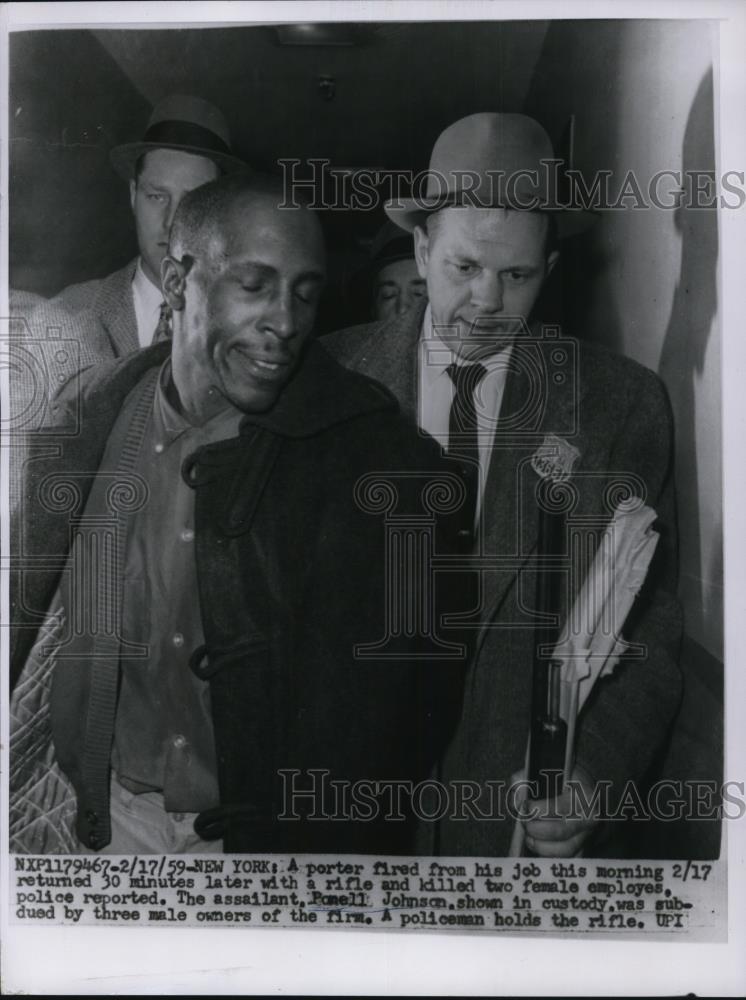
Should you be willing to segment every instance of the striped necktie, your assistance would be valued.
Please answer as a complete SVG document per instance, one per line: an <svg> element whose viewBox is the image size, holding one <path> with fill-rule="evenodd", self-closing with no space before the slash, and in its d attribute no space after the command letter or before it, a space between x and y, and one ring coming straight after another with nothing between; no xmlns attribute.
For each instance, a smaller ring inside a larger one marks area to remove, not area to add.
<svg viewBox="0 0 746 1000"><path fill-rule="evenodd" d="M171 309L165 301L159 306L159 319L152 338L151 345L163 340L167 340L171 338Z"/></svg>

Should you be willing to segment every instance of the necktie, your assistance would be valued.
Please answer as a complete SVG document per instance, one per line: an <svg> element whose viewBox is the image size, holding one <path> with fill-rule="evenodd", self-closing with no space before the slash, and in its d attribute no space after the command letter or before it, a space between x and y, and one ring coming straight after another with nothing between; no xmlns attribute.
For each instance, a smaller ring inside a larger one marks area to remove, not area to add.
<svg viewBox="0 0 746 1000"><path fill-rule="evenodd" d="M478 430L475 399L475 391L486 373L485 367L478 363L466 365L450 364L446 370L454 385L455 391L450 411L448 455L459 461L467 496L461 511L463 519L459 535L465 548L472 548L474 541L474 523L476 514L479 484L479 453Z"/></svg>
<svg viewBox="0 0 746 1000"><path fill-rule="evenodd" d="M164 300L159 307L159 317L157 325L152 338L151 345L163 340L171 339L171 309Z"/></svg>

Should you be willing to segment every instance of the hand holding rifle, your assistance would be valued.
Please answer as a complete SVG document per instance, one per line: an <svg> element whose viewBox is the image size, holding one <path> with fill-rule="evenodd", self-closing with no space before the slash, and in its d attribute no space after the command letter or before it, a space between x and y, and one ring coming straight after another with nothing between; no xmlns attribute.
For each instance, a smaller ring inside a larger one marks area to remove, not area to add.
<svg viewBox="0 0 746 1000"><path fill-rule="evenodd" d="M567 780L562 782L563 788L557 797L525 800L521 810L524 817L516 827L522 830L525 847L534 855L539 857L568 858L580 855L587 840L598 826L599 820L592 816L583 815L577 808L582 801L592 802L594 782L584 769L576 765L571 773L570 782L576 791L571 794ZM515 786L527 779L525 769L512 775L512 781Z"/></svg>
<svg viewBox="0 0 746 1000"><path fill-rule="evenodd" d="M579 854L599 821L592 816L578 814L583 801L591 803L595 786L591 776L574 762L575 732L578 716L596 681L613 670L625 649L619 635L635 598L644 581L659 536L651 528L656 513L635 497L618 506L602 537L592 565L572 607L551 658L542 658L549 636L545 627L537 629L531 720L526 768L514 776L514 781L528 780L532 788L538 788L538 797L528 801L525 787L516 804L532 818L517 820L509 856L521 856L524 845L539 856L570 857ZM553 557L562 551L565 534L564 517L541 508L539 553ZM543 616L557 608L556 573L539 572L536 607ZM568 785L568 781L578 782L574 795Z"/></svg>

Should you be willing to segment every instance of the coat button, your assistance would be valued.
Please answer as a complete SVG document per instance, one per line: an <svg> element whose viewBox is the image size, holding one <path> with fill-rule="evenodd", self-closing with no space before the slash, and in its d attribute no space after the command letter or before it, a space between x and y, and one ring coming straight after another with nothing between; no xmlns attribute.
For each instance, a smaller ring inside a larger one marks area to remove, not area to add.
<svg viewBox="0 0 746 1000"><path fill-rule="evenodd" d="M98 834L94 832L90 832L88 836L88 845L92 848L97 848L100 842L100 838Z"/></svg>
<svg viewBox="0 0 746 1000"><path fill-rule="evenodd" d="M189 666L195 676L204 681L208 679L215 671L211 669L210 663L207 654L207 646L202 644L193 651L189 659Z"/></svg>
<svg viewBox="0 0 746 1000"><path fill-rule="evenodd" d="M85 817L88 824L92 826L97 826L99 819L98 814L92 810L88 810Z"/></svg>

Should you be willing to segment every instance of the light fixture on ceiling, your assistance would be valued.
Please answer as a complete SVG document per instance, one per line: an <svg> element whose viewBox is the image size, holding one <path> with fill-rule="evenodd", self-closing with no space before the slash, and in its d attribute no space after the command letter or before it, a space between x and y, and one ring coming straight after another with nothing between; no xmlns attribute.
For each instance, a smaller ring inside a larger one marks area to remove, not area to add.
<svg viewBox="0 0 746 1000"><path fill-rule="evenodd" d="M353 46L359 44L361 38L360 25L346 23L299 23L275 26L275 33L278 44L284 46Z"/></svg>

